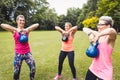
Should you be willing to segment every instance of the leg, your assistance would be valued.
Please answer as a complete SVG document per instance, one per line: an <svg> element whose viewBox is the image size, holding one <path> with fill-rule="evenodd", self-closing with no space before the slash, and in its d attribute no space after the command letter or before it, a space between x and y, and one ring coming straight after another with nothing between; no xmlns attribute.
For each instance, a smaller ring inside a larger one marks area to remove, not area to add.
<svg viewBox="0 0 120 80"><path fill-rule="evenodd" d="M72 51L68 53L68 59L71 70L73 77L74 78L76 79L76 70L74 64L74 51Z"/></svg>
<svg viewBox="0 0 120 80"><path fill-rule="evenodd" d="M19 76L22 63L22 58L20 54L15 54L14 61L14 80L19 80Z"/></svg>
<svg viewBox="0 0 120 80"><path fill-rule="evenodd" d="M26 53L24 59L25 57L25 61L28 65L30 69L30 80L34 80L34 76L36 71L35 62L33 58L31 53L27 53L27 55Z"/></svg>
<svg viewBox="0 0 120 80"><path fill-rule="evenodd" d="M61 51L59 56L59 60L58 71L58 75L61 75L62 70L62 66L65 58L66 57L66 53L65 53L62 51Z"/></svg>
<svg viewBox="0 0 120 80"><path fill-rule="evenodd" d="M58 70L58 74L55 76L54 80L59 80L61 78L62 66L65 58L67 54L68 53L66 53L62 51L61 51L59 55L59 59Z"/></svg>
<svg viewBox="0 0 120 80"><path fill-rule="evenodd" d="M85 80L96 80L97 78L97 76L96 76L89 70L88 69Z"/></svg>

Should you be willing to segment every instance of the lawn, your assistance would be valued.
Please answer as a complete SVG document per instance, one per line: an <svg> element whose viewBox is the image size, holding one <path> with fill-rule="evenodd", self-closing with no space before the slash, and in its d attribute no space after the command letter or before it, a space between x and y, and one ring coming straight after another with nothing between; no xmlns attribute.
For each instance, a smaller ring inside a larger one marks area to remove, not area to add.
<svg viewBox="0 0 120 80"><path fill-rule="evenodd" d="M54 77L57 73L58 58L61 46L61 34L55 31L34 31L30 33L29 40L31 51L35 60L36 64L36 71L35 80L53 80ZM0 80L13 80L13 67L14 49L14 41L11 33L9 32L0 32L0 70ZM75 57L75 65L77 73L77 79L80 80L84 80L86 73L86 72L88 68L91 63L91 58L87 57L85 53L85 51L87 47L89 44L88 36L82 32L80 31L78 31L75 35L74 43ZM120 42L120 35L118 35L117 38L113 54L112 53L113 64L113 68L114 72L113 77L114 79L112 80L120 80ZM63 63L62 79L60 80L72 80L72 76L70 68L68 64L68 60L66 57L64 64ZM29 80L29 69L25 62L23 62L20 75L20 80Z"/></svg>

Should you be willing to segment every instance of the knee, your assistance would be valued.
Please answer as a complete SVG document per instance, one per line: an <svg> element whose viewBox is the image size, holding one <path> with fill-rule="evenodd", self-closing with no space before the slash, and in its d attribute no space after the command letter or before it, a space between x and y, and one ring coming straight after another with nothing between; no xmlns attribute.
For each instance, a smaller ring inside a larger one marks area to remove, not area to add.
<svg viewBox="0 0 120 80"><path fill-rule="evenodd" d="M32 67L30 72L33 73L37 72L36 71L35 65L34 67Z"/></svg>
<svg viewBox="0 0 120 80"><path fill-rule="evenodd" d="M19 70L17 68L14 72L14 75L17 75L15 76L19 75Z"/></svg>

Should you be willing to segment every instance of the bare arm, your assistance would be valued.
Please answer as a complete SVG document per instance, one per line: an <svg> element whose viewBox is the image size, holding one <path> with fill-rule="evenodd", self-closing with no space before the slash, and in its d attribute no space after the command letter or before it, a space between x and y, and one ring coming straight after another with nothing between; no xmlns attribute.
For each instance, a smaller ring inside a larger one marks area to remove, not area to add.
<svg viewBox="0 0 120 80"><path fill-rule="evenodd" d="M34 24L32 25L27 28L26 27L27 32L29 32L37 28L39 25L37 22L36 24Z"/></svg>
<svg viewBox="0 0 120 80"><path fill-rule="evenodd" d="M95 34L93 35L98 34L98 31L95 31L89 28L83 28L83 32L85 32L88 36L92 34Z"/></svg>
<svg viewBox="0 0 120 80"><path fill-rule="evenodd" d="M59 26L55 26L55 29L61 33L62 33L66 32L61 28Z"/></svg>
<svg viewBox="0 0 120 80"><path fill-rule="evenodd" d="M113 28L109 28L104 30L100 32L95 31L88 28L83 28L83 31L91 37L90 35L93 34L94 35L94 39L93 40L95 41L99 39L101 37L107 35L109 35L109 39L115 40L116 39L116 35L117 33Z"/></svg>
<svg viewBox="0 0 120 80"><path fill-rule="evenodd" d="M13 32L17 30L18 29L10 25L2 23L1 26L2 28L13 33Z"/></svg>
<svg viewBox="0 0 120 80"><path fill-rule="evenodd" d="M98 33L98 31L95 31L89 28L83 28L83 32L84 32L89 36L90 42L96 43L95 42L97 41L94 39L95 37Z"/></svg>
<svg viewBox="0 0 120 80"><path fill-rule="evenodd" d="M68 30L68 32L69 34L72 30L72 34L75 34L76 30L77 32L78 26L75 26L73 27L72 28Z"/></svg>
<svg viewBox="0 0 120 80"><path fill-rule="evenodd" d="M114 39L112 40L116 39L116 36L117 32L112 28L107 28L109 29L106 29L100 32L100 34L99 32L97 36L98 38L105 35L109 35L109 39Z"/></svg>

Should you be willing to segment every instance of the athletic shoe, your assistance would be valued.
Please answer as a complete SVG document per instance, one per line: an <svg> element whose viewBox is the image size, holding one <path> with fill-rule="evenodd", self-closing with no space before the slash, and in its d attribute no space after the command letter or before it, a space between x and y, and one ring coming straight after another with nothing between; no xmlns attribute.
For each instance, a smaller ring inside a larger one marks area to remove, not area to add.
<svg viewBox="0 0 120 80"><path fill-rule="evenodd" d="M73 80L78 80L75 78L73 78Z"/></svg>
<svg viewBox="0 0 120 80"><path fill-rule="evenodd" d="M54 79L55 80L59 80L61 77L61 75L56 75Z"/></svg>

